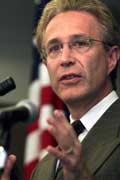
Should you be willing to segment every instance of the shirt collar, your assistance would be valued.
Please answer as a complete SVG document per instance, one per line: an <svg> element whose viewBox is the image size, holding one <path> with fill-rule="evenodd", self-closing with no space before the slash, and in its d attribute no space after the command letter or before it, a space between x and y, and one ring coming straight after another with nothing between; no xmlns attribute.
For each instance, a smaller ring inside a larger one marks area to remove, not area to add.
<svg viewBox="0 0 120 180"><path fill-rule="evenodd" d="M98 103L89 110L80 120L83 124L85 127L87 131L91 131L90 130L100 118L109 107L119 98L116 92L114 91L113 91L105 97ZM70 122L72 123L74 121L71 116L70 114Z"/></svg>

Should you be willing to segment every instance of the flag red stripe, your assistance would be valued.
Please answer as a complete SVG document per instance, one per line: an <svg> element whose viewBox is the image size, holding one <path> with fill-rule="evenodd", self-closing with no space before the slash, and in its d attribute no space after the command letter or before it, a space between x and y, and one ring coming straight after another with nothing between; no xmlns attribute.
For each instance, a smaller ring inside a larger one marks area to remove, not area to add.
<svg viewBox="0 0 120 180"><path fill-rule="evenodd" d="M45 129L42 133L40 139L41 137L41 142L40 149L45 149L47 146L52 144L52 146L56 146L57 144L52 135L46 130Z"/></svg>
<svg viewBox="0 0 120 180"><path fill-rule="evenodd" d="M51 85L43 87L42 86L41 93L41 104L45 104L43 105L48 104L46 105L50 104L53 104L53 96L54 98L53 92L50 86Z"/></svg>
<svg viewBox="0 0 120 180"><path fill-rule="evenodd" d="M35 167L38 162L38 159L37 159L33 161L24 167L24 180L30 180L31 173Z"/></svg>
<svg viewBox="0 0 120 180"><path fill-rule="evenodd" d="M37 129L38 129L38 119L36 120L28 126L27 127L27 134L31 133L32 132Z"/></svg>
<svg viewBox="0 0 120 180"><path fill-rule="evenodd" d="M50 104L54 106L56 108L63 109L63 105L64 107L63 102L61 102L53 91L50 85L48 86L46 86L42 87L41 92L41 105L45 105L48 104L46 105Z"/></svg>

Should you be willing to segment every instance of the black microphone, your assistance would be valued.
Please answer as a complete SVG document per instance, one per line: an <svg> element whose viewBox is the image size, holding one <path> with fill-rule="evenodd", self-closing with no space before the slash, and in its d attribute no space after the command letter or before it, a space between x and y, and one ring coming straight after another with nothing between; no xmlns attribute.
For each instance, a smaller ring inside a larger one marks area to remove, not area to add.
<svg viewBox="0 0 120 180"><path fill-rule="evenodd" d="M11 107L10 107L0 110L0 126L3 126L4 130L5 129L13 127L11 126L19 122L22 122L27 124L31 123L37 118L38 114L38 109L36 105L29 100L24 100L20 102L15 106Z"/></svg>
<svg viewBox="0 0 120 180"><path fill-rule="evenodd" d="M4 80L5 81L0 82L0 96L2 96L6 94L12 90L14 90L16 87L16 85L12 77L9 77Z"/></svg>

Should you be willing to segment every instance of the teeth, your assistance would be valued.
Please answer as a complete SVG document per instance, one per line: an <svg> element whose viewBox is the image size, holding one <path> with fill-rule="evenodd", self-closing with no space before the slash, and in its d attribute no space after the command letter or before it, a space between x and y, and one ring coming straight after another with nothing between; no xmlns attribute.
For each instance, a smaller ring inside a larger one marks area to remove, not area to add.
<svg viewBox="0 0 120 180"><path fill-rule="evenodd" d="M73 74L68 74L70 75L66 75L62 76L60 80L68 80L72 79L76 77L81 77L79 75Z"/></svg>
<svg viewBox="0 0 120 180"><path fill-rule="evenodd" d="M73 78L77 76L74 75L68 75L70 76L66 76L65 79L69 79L68 80Z"/></svg>

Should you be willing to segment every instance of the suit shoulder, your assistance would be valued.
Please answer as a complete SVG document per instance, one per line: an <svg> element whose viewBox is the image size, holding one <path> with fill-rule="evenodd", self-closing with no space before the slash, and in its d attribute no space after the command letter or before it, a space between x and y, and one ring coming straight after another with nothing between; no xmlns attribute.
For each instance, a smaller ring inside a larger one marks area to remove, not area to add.
<svg viewBox="0 0 120 180"><path fill-rule="evenodd" d="M52 173L54 169L53 169L55 161L55 157L53 155L49 154L47 154L36 166L32 173L31 178L31 180L39 180L37 179L42 180L45 179L43 176L47 176L45 175L50 174ZM42 176L41 178L41 174L42 174ZM43 179L39 179L42 178L44 178Z"/></svg>

